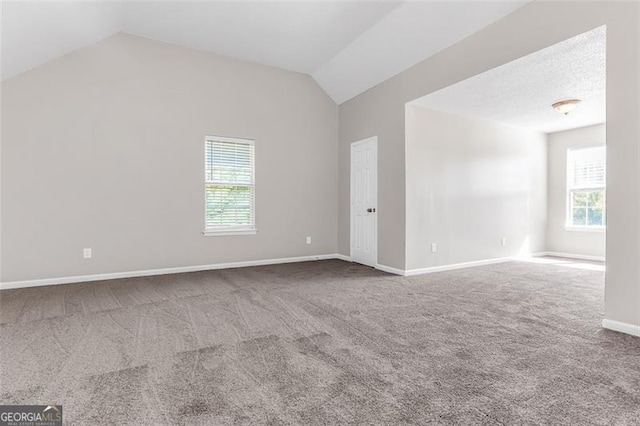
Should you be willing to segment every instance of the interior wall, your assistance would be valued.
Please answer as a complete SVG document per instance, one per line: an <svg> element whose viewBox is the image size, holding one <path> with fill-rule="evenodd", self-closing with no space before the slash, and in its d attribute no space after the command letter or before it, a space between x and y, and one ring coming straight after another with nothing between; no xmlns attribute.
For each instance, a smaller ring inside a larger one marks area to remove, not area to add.
<svg viewBox="0 0 640 426"><path fill-rule="evenodd" d="M524 255L544 251L547 207L547 134L491 121L413 106L406 106L406 201L407 205L406 232L406 269L411 270L467 262ZM437 251L432 253L431 244L436 244Z"/></svg>
<svg viewBox="0 0 640 426"><path fill-rule="evenodd" d="M405 151L404 116L406 103L460 81L600 26L607 25L607 74L608 208L606 293L605 298L606 319L640 326L640 238L640 153L638 149L640 138L640 81L639 59L640 55L640 5L636 2L586 2L534 1L501 20L345 103L340 106L339 189L339 251L345 255L349 254L349 143L377 134L381 161L379 165L379 263L402 269L405 265Z"/></svg>
<svg viewBox="0 0 640 426"><path fill-rule="evenodd" d="M591 231L566 230L567 202L567 150L602 145L606 143L606 124L592 126L549 134L549 154L548 158L549 184L547 240L547 251L551 252L601 257L605 257L605 230Z"/></svg>
<svg viewBox="0 0 640 426"><path fill-rule="evenodd" d="M399 269L405 269L405 174L404 129L405 125L404 102L400 111L397 107L402 95L400 88L393 85L393 81L388 81L357 97L357 107L351 107L351 101L341 106L339 124L340 133L339 158L338 250L342 255L350 256L350 144L373 136L378 136L378 203L377 210L378 228L377 263Z"/></svg>
<svg viewBox="0 0 640 426"><path fill-rule="evenodd" d="M337 243L337 106L309 76L276 69L120 33L108 39L2 83L2 176L3 282L185 266L336 253ZM203 237L204 217L204 139L206 134L256 139L256 235ZM93 248L93 259L82 259L82 248ZM312 236L312 245L306 245L306 236Z"/></svg>

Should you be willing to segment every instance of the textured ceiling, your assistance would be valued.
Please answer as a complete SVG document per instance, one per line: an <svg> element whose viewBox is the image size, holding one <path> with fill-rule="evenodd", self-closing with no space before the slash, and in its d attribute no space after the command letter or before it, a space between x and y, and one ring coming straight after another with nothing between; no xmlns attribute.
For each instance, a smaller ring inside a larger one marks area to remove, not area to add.
<svg viewBox="0 0 640 426"><path fill-rule="evenodd" d="M2 1L2 78L6 79L121 31L311 75L336 102L340 104L505 16L531 0L501 1L418 1L406 2L397 0L381 1L187 1L54 1Z"/></svg>
<svg viewBox="0 0 640 426"><path fill-rule="evenodd" d="M549 133L606 122L606 27L600 27L542 50L418 99L409 104L493 120ZM554 102L575 98L583 100L580 106L566 117L550 107Z"/></svg>

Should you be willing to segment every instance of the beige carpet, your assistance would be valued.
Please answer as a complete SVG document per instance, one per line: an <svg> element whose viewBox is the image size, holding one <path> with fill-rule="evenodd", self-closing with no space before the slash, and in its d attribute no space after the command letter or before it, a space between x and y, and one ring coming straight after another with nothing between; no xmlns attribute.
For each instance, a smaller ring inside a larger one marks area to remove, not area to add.
<svg viewBox="0 0 640 426"><path fill-rule="evenodd" d="M550 424L640 424L640 339L602 329L603 272L559 266L516 262L407 278L398 277L339 260L304 263L4 291L0 293L0 402L4 404L62 404L67 424L195 425L254 424Z"/></svg>

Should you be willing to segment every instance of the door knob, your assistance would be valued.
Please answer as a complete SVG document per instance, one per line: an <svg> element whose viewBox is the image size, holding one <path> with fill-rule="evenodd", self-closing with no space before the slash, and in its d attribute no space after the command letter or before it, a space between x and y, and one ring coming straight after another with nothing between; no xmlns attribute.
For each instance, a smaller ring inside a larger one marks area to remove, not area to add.
<svg viewBox="0 0 640 426"><path fill-rule="evenodd" d="M372 213L370 212L374 212L377 210L374 208L369 208L368 207L367 212Z"/></svg>

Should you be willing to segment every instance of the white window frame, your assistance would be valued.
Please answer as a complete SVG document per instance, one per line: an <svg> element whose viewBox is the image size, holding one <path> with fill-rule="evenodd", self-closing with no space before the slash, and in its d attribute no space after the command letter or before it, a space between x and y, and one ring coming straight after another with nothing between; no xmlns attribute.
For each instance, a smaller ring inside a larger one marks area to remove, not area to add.
<svg viewBox="0 0 640 426"><path fill-rule="evenodd" d="M596 145L582 146L580 147L567 149L566 154L566 213L565 230L575 232L595 232L600 233L606 231L606 145L601 144ZM592 149L594 148L604 148L605 152L605 182L602 186L584 187L573 187L570 183L572 171L570 169L571 152ZM573 194L583 192L600 192L604 192L605 206L603 213L603 221L604 225L575 225L572 223L573 215Z"/></svg>
<svg viewBox="0 0 640 426"><path fill-rule="evenodd" d="M242 186L252 186L253 188L251 201L253 210L253 223L249 225L221 227L219 228L207 228L206 186L211 183L206 181L206 166L205 164L204 193L204 224L205 228L203 232L203 236L229 236L254 235L257 233L256 222L256 207L255 202L256 198L255 171L255 141L250 139L207 135L205 138L204 151L205 149L205 162L206 156L207 144L211 142L243 143L251 146L252 151L252 184Z"/></svg>

